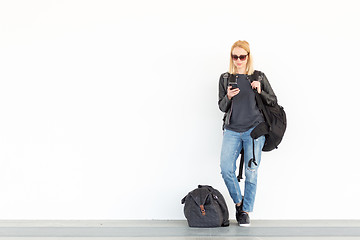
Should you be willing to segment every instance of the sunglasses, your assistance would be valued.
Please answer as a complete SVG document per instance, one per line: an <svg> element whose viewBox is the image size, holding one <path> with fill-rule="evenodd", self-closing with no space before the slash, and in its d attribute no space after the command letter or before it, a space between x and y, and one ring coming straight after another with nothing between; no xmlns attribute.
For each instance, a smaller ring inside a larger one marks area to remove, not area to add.
<svg viewBox="0 0 360 240"><path fill-rule="evenodd" d="M247 55L239 55L241 56L234 55L232 54L233 61L234 59L235 61L239 59L242 61L244 61L246 59Z"/></svg>

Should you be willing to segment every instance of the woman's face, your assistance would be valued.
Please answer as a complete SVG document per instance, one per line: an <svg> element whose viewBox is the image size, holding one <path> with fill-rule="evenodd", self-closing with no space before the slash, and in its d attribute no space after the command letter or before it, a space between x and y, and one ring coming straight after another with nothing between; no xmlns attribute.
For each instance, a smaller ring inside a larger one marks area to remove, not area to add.
<svg viewBox="0 0 360 240"><path fill-rule="evenodd" d="M248 55L247 51L242 48L238 47L235 47L232 52L233 60L234 65L239 69L246 69L247 59L248 61ZM246 55L245 59L241 60L240 58L244 56L245 55Z"/></svg>

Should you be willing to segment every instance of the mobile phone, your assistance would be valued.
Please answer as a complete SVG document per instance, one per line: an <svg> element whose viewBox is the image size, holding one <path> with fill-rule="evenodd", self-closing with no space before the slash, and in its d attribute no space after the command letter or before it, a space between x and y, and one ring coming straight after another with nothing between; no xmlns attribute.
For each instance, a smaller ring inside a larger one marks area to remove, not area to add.
<svg viewBox="0 0 360 240"><path fill-rule="evenodd" d="M234 88L238 88L238 87L236 82L229 82L230 87L231 85L231 90L236 89Z"/></svg>

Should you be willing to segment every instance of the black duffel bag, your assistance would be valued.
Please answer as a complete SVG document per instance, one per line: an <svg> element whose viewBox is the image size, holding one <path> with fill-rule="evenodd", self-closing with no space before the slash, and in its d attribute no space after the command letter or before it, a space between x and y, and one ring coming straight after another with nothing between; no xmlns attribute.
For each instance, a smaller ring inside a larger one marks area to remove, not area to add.
<svg viewBox="0 0 360 240"><path fill-rule="evenodd" d="M229 215L227 206L224 198L220 192L210 186L204 185L199 185L198 188L190 192L182 199L181 203L184 204L184 213L190 227L208 228L213 227L225 227L229 226Z"/></svg>

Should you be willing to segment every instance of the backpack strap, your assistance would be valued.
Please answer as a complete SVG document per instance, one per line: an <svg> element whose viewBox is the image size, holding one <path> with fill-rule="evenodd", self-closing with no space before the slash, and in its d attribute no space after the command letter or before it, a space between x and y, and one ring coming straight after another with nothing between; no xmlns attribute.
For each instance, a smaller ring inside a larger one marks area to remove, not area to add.
<svg viewBox="0 0 360 240"><path fill-rule="evenodd" d="M271 126L270 125L270 119L265 109L263 101L260 95L257 91L258 90L254 89L256 103L258 107L262 113L265 119L265 121L268 125L270 129ZM253 74L251 82L254 81L258 81L258 79L262 77L260 71L255 70Z"/></svg>
<svg viewBox="0 0 360 240"><path fill-rule="evenodd" d="M239 172L237 178L238 182L242 181L240 180L243 179L243 174L244 158L244 149L242 149L240 153L240 159Z"/></svg>
<svg viewBox="0 0 360 240"><path fill-rule="evenodd" d="M242 149L240 153L240 163L238 173L237 179L239 183L243 177L244 161L244 149ZM249 160L248 165L249 169L251 167L251 163L253 163L257 166L256 160L255 157L255 139L252 139L253 147L253 158Z"/></svg>
<svg viewBox="0 0 360 240"><path fill-rule="evenodd" d="M249 169L251 167L251 163L253 163L257 166L256 160L255 157L255 141L256 140L252 139L253 147L253 158L249 160L248 165Z"/></svg>

